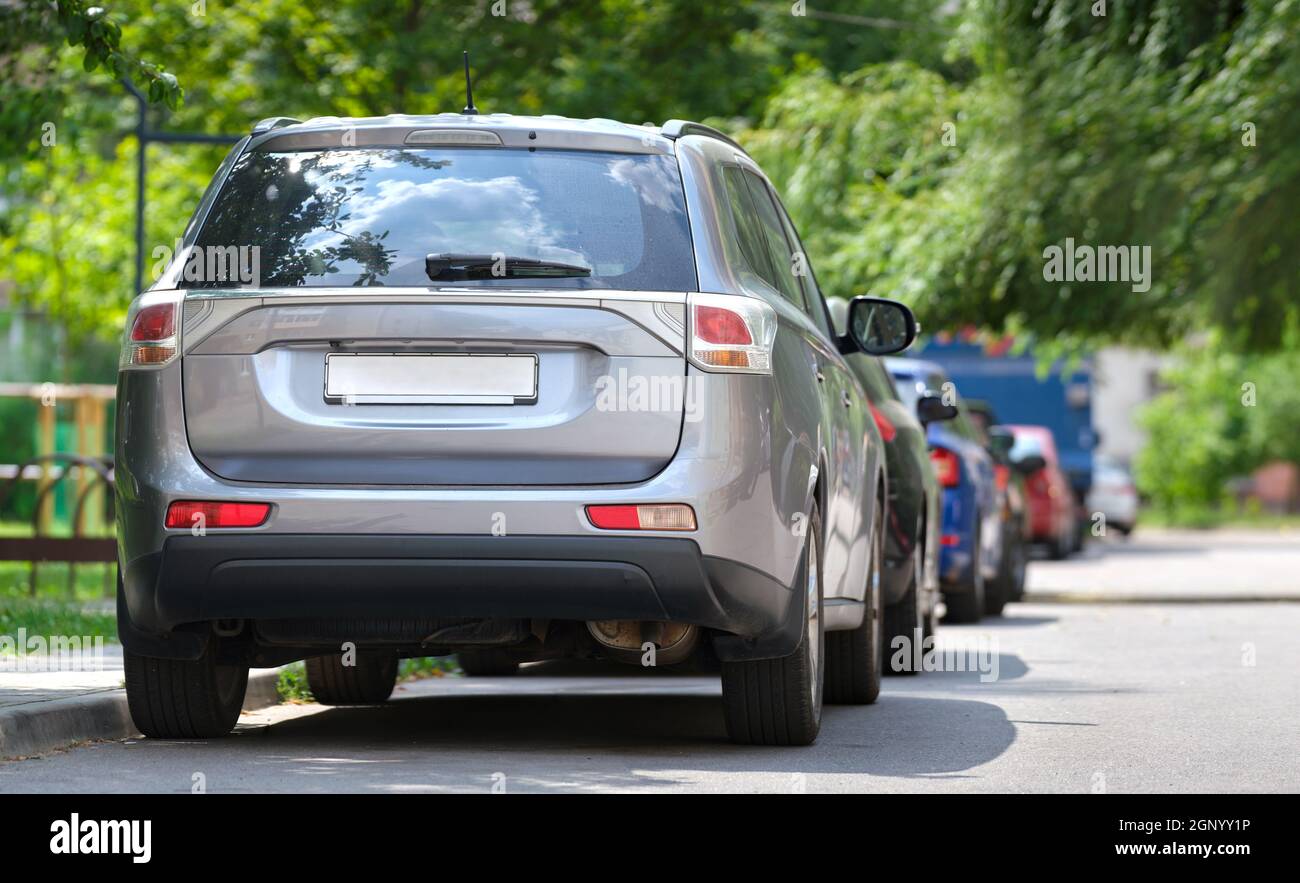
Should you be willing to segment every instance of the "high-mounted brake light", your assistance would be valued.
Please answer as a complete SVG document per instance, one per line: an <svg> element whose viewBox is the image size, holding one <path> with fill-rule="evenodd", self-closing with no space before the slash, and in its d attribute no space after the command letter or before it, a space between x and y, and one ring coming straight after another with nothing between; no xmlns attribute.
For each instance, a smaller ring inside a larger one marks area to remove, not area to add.
<svg viewBox="0 0 1300 883"><path fill-rule="evenodd" d="M502 140L497 133L489 131L478 131L458 129L429 129L413 131L406 136L404 143L414 145L447 146L502 146Z"/></svg>
<svg viewBox="0 0 1300 883"><path fill-rule="evenodd" d="M770 374L772 369L772 350L777 327L775 311L762 300L741 295L693 293L688 297L689 329L689 357L693 364L706 371Z"/></svg>
<svg viewBox="0 0 1300 883"><path fill-rule="evenodd" d="M169 504L164 525L170 529L188 529L199 527L204 529L225 528L248 528L260 526L266 521L270 511L270 505L265 503L212 502L197 501L179 501Z"/></svg>
<svg viewBox="0 0 1300 883"><path fill-rule="evenodd" d="M151 292L140 296L131 306L128 314L119 368L142 367L158 367L171 361L178 354L178 337L180 298L179 292Z"/></svg>
<svg viewBox="0 0 1300 883"><path fill-rule="evenodd" d="M961 470L959 460L953 452L942 448L933 448L930 453L932 463L935 469L937 478L941 486L948 488L955 487L960 483Z"/></svg>
<svg viewBox="0 0 1300 883"><path fill-rule="evenodd" d="M588 505L586 509L587 517L595 527L602 529L619 530L693 531L697 527L693 508L684 504L656 504L652 505Z"/></svg>

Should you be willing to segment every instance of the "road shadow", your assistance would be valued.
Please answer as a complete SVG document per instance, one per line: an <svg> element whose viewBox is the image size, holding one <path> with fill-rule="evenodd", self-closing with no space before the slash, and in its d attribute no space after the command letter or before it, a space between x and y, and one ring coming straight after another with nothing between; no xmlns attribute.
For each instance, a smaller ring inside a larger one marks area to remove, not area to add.
<svg viewBox="0 0 1300 883"><path fill-rule="evenodd" d="M1005 609L1002 615L994 616L985 616L979 623L968 627L977 630L982 627L1034 627L1054 624L1060 621L1058 616L1038 615L1021 614L1014 606ZM938 633L942 636L948 629L964 628L943 622ZM1023 602L1032 602L1031 598L1026 597Z"/></svg>
<svg viewBox="0 0 1300 883"><path fill-rule="evenodd" d="M927 679L926 687L954 688L974 684L981 685L1008 681L1024 677L1030 669L1020 657L1014 654L1000 653L992 656L979 653L978 648L972 647L968 655L964 651L968 648L956 648L945 658L943 651L936 651L939 655L932 658L931 666L944 666L938 670L926 669L917 677ZM994 682L986 679L995 675Z"/></svg>
<svg viewBox="0 0 1300 883"><path fill-rule="evenodd" d="M603 660L559 659L522 664L517 676L526 678L537 677L656 678L671 678L696 677L711 673L687 664L651 667Z"/></svg>
<svg viewBox="0 0 1300 883"><path fill-rule="evenodd" d="M381 706L339 708L257 729L251 727L222 743L291 788L306 790L356 790L358 770L367 770L362 790L389 791L490 788L494 774L504 774L509 790L558 791L689 787L697 773L772 774L763 790L794 790L795 776L825 773L912 777L960 775L1003 754L1015 740L1016 729L999 706L976 700L888 694L871 706L827 706L819 740L814 746L798 748L736 746L728 741L716 681L699 678L699 693L681 693L682 681L670 681L672 694L506 693L412 695Z"/></svg>

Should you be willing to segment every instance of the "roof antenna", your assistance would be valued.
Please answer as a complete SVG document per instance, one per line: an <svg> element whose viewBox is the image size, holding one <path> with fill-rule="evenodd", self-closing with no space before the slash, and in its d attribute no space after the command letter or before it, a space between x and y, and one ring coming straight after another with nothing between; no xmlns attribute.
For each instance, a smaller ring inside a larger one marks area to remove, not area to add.
<svg viewBox="0 0 1300 883"><path fill-rule="evenodd" d="M467 101L466 107L463 109L462 114L467 115L476 115L479 113L473 102L470 74L470 67L468 51L463 51Z"/></svg>

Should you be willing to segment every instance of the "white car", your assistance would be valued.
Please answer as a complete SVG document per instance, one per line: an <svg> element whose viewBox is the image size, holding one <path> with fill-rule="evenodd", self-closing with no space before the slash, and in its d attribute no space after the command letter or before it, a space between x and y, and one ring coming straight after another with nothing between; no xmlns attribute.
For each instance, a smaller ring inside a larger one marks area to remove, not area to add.
<svg viewBox="0 0 1300 883"><path fill-rule="evenodd" d="M1098 458L1094 463L1092 486L1088 494L1087 506L1090 513L1103 513L1107 527L1114 528L1126 537L1135 527L1138 513L1138 494L1131 474L1126 466L1114 460Z"/></svg>

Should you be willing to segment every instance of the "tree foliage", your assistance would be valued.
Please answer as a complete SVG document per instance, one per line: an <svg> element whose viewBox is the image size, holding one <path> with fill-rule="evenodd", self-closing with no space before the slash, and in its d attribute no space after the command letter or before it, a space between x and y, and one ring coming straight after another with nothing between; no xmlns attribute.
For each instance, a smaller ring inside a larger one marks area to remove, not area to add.
<svg viewBox="0 0 1300 883"><path fill-rule="evenodd" d="M918 307L928 328L972 323L1064 344L1115 340L1166 345L1201 327L1220 327L1225 342L1244 348L1275 348L1299 321L1300 163L1300 0L1146 0L1108 4L1104 18L1077 0L920 0L701 3L696 0L378 0L157 3L113 0L107 14L79 2L28 1L0 7L0 66L6 97L0 116L0 271L18 298L50 310L78 332L113 332L131 295L135 107L115 80L125 75L150 86L155 128L237 134L264 116L371 115L459 110L464 100L460 50L473 53L476 99L482 111L612 117L630 122L709 117L739 133L781 188L828 292L897 294ZM152 147L147 237L151 248L172 244L221 156L217 148L172 145ZM1136 293L1128 282L1054 283L1043 279L1043 249L1068 238L1096 245L1150 245L1154 263L1151 290ZM57 130L56 145L42 143L46 122ZM1249 122L1255 146L1242 143Z"/></svg>
<svg viewBox="0 0 1300 883"><path fill-rule="evenodd" d="M802 71L772 100L759 126L744 138L781 182L833 289L844 295L872 291L904 297L946 326L970 324L1036 332L1041 340L1087 342L1115 340L1167 346L1196 328L1220 327L1229 346L1275 349L1300 320L1300 214L1294 210L1300 191L1300 2L1109 2L1106 17L1092 15L1092 4L1050 0L1031 4L1001 0L970 2L948 53L972 63L975 76L952 78L905 63L876 65L837 78L817 69ZM1065 284L1044 279L1044 249L1069 237L1083 244L1150 246L1154 265L1151 289L1141 293L1128 281Z"/></svg>
<svg viewBox="0 0 1300 883"><path fill-rule="evenodd" d="M142 83L153 72L178 85L151 111L152 128L241 135L262 116L360 116L458 111L464 103L461 49L472 52L476 99L481 111L611 117L635 123L714 114L757 116L799 56L817 55L836 74L915 51L938 64L938 45L913 28L849 27L833 15L853 15L859 0L824 0L810 16L792 15L789 3L706 3L684 0L343 0L325 5L280 0L240 3L113 0L110 14L95 13L86 35L135 64L122 47L131 46L149 59L123 71L111 50L105 58L113 75L129 74ZM5 68L4 86L33 82L4 105L0 151L0 277L12 282L15 296L68 322L72 336L116 332L133 291L134 104L111 75L85 72L87 53L65 46L53 3L23 0L11 14L21 19L4 44L24 59L26 73ZM150 147L146 270L155 262L152 250L171 245L222 157L221 149L187 144ZM878 12L894 21L925 14L940 0L885 0ZM82 4L62 3L58 7L91 17ZM47 124L54 126L55 143L43 142Z"/></svg>
<svg viewBox="0 0 1300 883"><path fill-rule="evenodd" d="M147 92L150 100L176 108L184 97L176 77L122 45L122 21L100 5L89 5L82 0L19 0L0 5L0 81L5 91L5 101L0 106L0 158L8 158L21 151L33 152L38 148L43 125L62 116L69 100L74 100L79 88L88 81L83 75L100 70L114 80L131 79ZM75 52L60 52L62 45L79 49L79 61Z"/></svg>
<svg viewBox="0 0 1300 883"><path fill-rule="evenodd" d="M1145 407L1140 420L1149 437L1135 464L1138 485L1165 514L1176 519L1196 518L1219 505L1226 481L1242 476L1269 462L1279 460L1300 463L1300 388L1294 380L1300 375L1300 349L1293 345L1269 354L1239 354L1203 340L1181 348L1177 362L1162 377L1167 390Z"/></svg>

